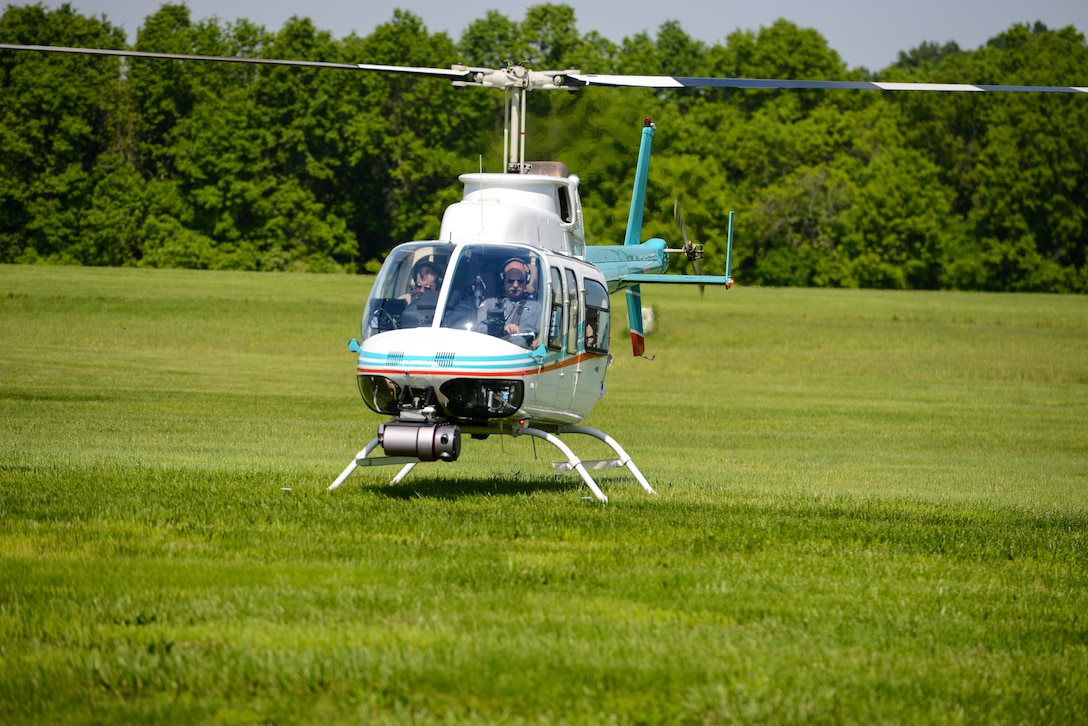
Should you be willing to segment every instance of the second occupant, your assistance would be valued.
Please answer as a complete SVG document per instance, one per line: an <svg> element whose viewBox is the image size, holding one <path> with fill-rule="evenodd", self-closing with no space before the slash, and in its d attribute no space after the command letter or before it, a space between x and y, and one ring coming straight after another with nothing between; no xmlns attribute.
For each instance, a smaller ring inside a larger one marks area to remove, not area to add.
<svg viewBox="0 0 1088 726"><path fill-rule="evenodd" d="M436 290L441 282L441 272L436 264L427 258L416 263L413 270L410 291L400 297L407 302L412 302L419 299L426 292L430 290Z"/></svg>
<svg viewBox="0 0 1088 726"><path fill-rule="evenodd" d="M411 290L400 298L408 303L401 316L400 327L405 328L425 327L430 326L435 316L435 311L438 294L438 289L442 283L442 271L436 263L426 258L416 263L413 268L410 285Z"/></svg>

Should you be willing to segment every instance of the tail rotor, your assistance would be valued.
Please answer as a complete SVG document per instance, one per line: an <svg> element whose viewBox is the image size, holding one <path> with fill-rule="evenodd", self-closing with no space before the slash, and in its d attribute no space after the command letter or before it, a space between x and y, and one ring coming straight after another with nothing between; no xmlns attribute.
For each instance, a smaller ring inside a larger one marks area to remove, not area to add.
<svg viewBox="0 0 1088 726"><path fill-rule="evenodd" d="M700 261L703 256L703 245L694 243L688 236L684 222L680 206L679 198L677 197L674 202L674 218L678 224L682 242L682 246L678 249L671 249L666 251L671 252L676 252L684 254L697 276L702 276L701 264ZM702 295L704 291L704 284L699 285L700 294ZM687 274L687 268L683 271Z"/></svg>

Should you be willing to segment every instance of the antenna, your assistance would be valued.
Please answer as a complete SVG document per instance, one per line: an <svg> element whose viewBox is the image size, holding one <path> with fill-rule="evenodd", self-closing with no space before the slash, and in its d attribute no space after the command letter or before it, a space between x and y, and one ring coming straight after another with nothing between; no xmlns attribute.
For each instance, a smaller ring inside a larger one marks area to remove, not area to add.
<svg viewBox="0 0 1088 726"><path fill-rule="evenodd" d="M477 205L479 213L479 230L482 236L485 228L485 216L484 211L483 198L481 197ZM479 163L481 175L483 172L482 155L481 153ZM477 275L477 279L480 280L480 284L482 285L482 281ZM452 234L452 228L451 230L451 236ZM505 148L504 153L505 155Z"/></svg>

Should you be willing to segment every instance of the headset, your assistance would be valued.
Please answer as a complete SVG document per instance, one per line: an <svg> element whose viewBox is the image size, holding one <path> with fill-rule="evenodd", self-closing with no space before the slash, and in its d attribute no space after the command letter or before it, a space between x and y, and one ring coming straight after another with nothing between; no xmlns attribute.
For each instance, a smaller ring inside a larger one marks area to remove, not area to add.
<svg viewBox="0 0 1088 726"><path fill-rule="evenodd" d="M525 281L524 286L527 290L531 282L532 270L532 265L524 259L520 257L512 257L503 262L499 271L499 280L500 284L505 284L505 273L506 269L511 263L516 262L522 265L525 269Z"/></svg>

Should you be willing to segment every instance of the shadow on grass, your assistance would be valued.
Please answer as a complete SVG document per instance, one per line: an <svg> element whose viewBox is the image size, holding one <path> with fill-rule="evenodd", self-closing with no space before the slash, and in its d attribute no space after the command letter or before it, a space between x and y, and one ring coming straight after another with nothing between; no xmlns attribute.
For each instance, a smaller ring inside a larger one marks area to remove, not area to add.
<svg viewBox="0 0 1088 726"><path fill-rule="evenodd" d="M374 493L394 499L404 499L425 498L450 500L468 497L490 496L499 497L525 496L540 493L555 493L584 491L587 496L591 494L579 478L569 479L543 477L477 477L473 478L451 477L422 473L414 478L411 474L403 481L394 485L383 483L366 483L361 485Z"/></svg>

